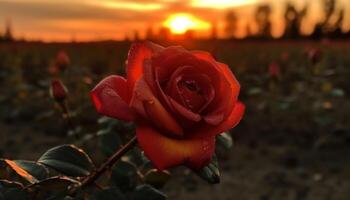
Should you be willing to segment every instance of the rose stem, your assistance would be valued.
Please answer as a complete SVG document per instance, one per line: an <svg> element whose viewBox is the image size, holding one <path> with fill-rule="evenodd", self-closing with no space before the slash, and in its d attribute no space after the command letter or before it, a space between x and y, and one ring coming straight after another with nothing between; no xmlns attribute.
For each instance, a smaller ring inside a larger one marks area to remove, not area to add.
<svg viewBox="0 0 350 200"><path fill-rule="evenodd" d="M82 181L81 188L83 188L92 184L107 170L111 168L120 158L132 148L136 145L137 141L136 136L133 136L124 146L117 151L110 157L108 158L106 162L101 165L97 170L87 177Z"/></svg>
<svg viewBox="0 0 350 200"><path fill-rule="evenodd" d="M75 133L75 126L71 118L70 112L68 107L65 101L61 102L59 104L62 110L62 116L63 118L66 122L70 131L73 131L73 135L78 139L78 135L79 134Z"/></svg>

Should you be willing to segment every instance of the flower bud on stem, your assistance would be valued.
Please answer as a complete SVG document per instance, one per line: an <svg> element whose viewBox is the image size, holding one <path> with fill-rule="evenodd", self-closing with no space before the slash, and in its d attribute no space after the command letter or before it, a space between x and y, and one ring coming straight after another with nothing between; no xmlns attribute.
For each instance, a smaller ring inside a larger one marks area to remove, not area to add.
<svg viewBox="0 0 350 200"><path fill-rule="evenodd" d="M62 111L62 117L67 124L69 131L73 131L73 135L78 139L78 135L75 131L75 127L76 128L73 122L72 121L69 109L67 104L66 101L68 94L68 90L67 88L61 80L57 79L53 79L51 82L50 93L51 96L60 107Z"/></svg>

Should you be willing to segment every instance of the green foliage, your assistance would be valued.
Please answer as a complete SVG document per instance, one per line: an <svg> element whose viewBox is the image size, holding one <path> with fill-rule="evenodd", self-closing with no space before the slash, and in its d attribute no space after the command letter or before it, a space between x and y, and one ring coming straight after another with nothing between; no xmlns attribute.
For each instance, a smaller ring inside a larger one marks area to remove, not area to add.
<svg viewBox="0 0 350 200"><path fill-rule="evenodd" d="M0 199L17 199L24 200L33 198L34 199L54 199L56 198L61 199L69 194L71 189L80 185L80 180L67 177L66 175L75 175L81 172L83 170L76 170L85 167L84 170L91 170L85 174L90 174L94 167L90 159L83 150L77 148L71 145L64 145L53 148L48 151L40 158L38 162L22 160L14 160L14 161L6 159L0 160L0 169L2 177L0 178L14 179L19 181L19 182L4 180L0 180ZM65 173L53 176L51 174L56 174L56 170ZM82 162L77 167L77 162ZM16 176L11 176L11 174L15 174ZM49 172L51 168L53 171Z"/></svg>
<svg viewBox="0 0 350 200"><path fill-rule="evenodd" d="M25 170L35 177L38 180L44 180L48 178L49 174L49 172L47 168L43 165L37 162L24 160L14 160L15 163L21 168Z"/></svg>
<svg viewBox="0 0 350 200"><path fill-rule="evenodd" d="M0 161L4 164L1 165L5 168L2 168L3 173L2 174L6 176L8 176L8 172L16 174L19 177L29 183L33 184L39 182L39 180L32 175L27 171L21 167L15 162L11 160L5 159L4 159ZM1 177L4 178L6 177Z"/></svg>
<svg viewBox="0 0 350 200"><path fill-rule="evenodd" d="M165 194L149 185L145 184L146 185L141 185L136 188L132 196L132 199L135 200L164 200L168 197Z"/></svg>
<svg viewBox="0 0 350 200"><path fill-rule="evenodd" d="M67 190L69 186L76 184L80 184L79 183L77 180L70 178L62 176L54 176L56 177L51 177L49 178L34 184L30 185L29 188L34 187L42 189L40 190L53 191L63 191Z"/></svg>
<svg viewBox="0 0 350 200"><path fill-rule="evenodd" d="M0 199L12 198L17 197L24 200L29 198L42 199L92 199L90 200L111 199L158 200L162 200L168 197L159 190L168 182L172 174L168 171L161 171L154 169L152 164L139 148L134 148L126 154L110 169L108 179L103 183L109 183L108 186L99 187L97 182L85 189L80 188L84 179L92 175L96 169L89 156L81 149L73 145L62 145L50 149L43 154L37 161L15 160L1 160L0 165L1 178L7 179L11 179L11 173L18 177L19 182L1 181L1 192ZM96 135L98 138L102 153L109 156L118 150L123 144L123 138L119 136L116 131L130 129L118 121L107 118L102 118L99 122L102 128ZM209 183L214 184L220 182L220 173L216 156L214 156L212 161L205 167L195 172L200 177ZM227 153L233 144L231 136L227 133L223 133L217 137L217 152L223 152Z"/></svg>
<svg viewBox="0 0 350 200"><path fill-rule="evenodd" d="M198 176L205 180L209 183L213 184L217 184L220 183L220 173L219 169L218 162L216 155L214 155L211 162L206 166L199 170L195 171Z"/></svg>
<svg viewBox="0 0 350 200"><path fill-rule="evenodd" d="M132 163L123 161L118 161L114 166L112 169L111 180L111 181L123 191L130 191L134 189L136 187L138 179L138 170L136 166Z"/></svg>
<svg viewBox="0 0 350 200"><path fill-rule="evenodd" d="M127 199L123 193L118 188L114 187L114 188L105 189L97 192L94 196L94 200L125 200Z"/></svg>
<svg viewBox="0 0 350 200"><path fill-rule="evenodd" d="M101 130L98 133L101 150L102 150L104 154L108 156L113 154L121 145L122 143L121 139L118 134L109 128Z"/></svg>
<svg viewBox="0 0 350 200"><path fill-rule="evenodd" d="M38 162L51 167L60 172L66 175L71 176L77 177L82 176L87 176L95 167L88 155L83 151L79 149L73 145L63 145L51 149L46 152L39 158Z"/></svg>
<svg viewBox="0 0 350 200"><path fill-rule="evenodd" d="M21 200L25 200L28 198L27 193L22 189L24 188L22 184L17 182L13 182L5 180L0 180L0 200L8 200L12 199Z"/></svg>
<svg viewBox="0 0 350 200"><path fill-rule="evenodd" d="M126 138L123 138L121 134L128 135L126 134L132 133L134 128L132 124L130 123L125 123L118 120L107 117L101 117L98 121L100 128L100 129L97 133L97 135L99 139L99 146L103 153L107 156L109 156L113 154L116 150L120 148L123 143L125 139Z"/></svg>
<svg viewBox="0 0 350 200"><path fill-rule="evenodd" d="M144 178L144 182L148 184L153 186L158 189L162 188L169 180L171 177L171 173L165 170L161 171L156 169L151 169L145 174Z"/></svg>
<svg viewBox="0 0 350 200"><path fill-rule="evenodd" d="M66 177L61 176L57 176L55 177L51 177L49 178L34 184L27 186L28 190L36 192L34 194L36 198L40 199L44 199L48 197L53 198L61 197L65 197L69 192L69 189L74 186L79 185L79 181Z"/></svg>
<svg viewBox="0 0 350 200"><path fill-rule="evenodd" d="M225 132L216 137L216 154L220 157L227 158L229 156L231 148L233 147L233 140L230 134Z"/></svg>

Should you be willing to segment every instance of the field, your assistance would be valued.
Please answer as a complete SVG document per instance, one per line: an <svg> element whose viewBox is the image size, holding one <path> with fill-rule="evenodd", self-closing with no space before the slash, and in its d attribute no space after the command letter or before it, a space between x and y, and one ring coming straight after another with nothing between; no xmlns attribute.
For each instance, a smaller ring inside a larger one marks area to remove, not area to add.
<svg viewBox="0 0 350 200"><path fill-rule="evenodd" d="M234 147L229 154L220 156L222 177L221 184L211 186L183 168L174 169L173 177L164 190L171 199L202 200L213 199L227 200L232 199L247 200L348 200L350 195L350 125L350 41L324 41L320 42L308 41L246 41L242 42L228 41L210 41L174 42L190 49L197 49L209 51L220 61L229 65L241 84L240 100L247 105L247 111L241 124L232 131ZM124 74L125 61L130 42L102 42L98 43L76 43L70 44L16 43L0 44L0 156L12 159L37 159L47 148L73 141L67 134L67 125L62 119L60 111L49 96L49 84L53 77L49 72L49 68L58 51L63 50L70 56L71 64L61 77L69 90L68 104L72 113L73 121L80 134L78 138L73 140L77 145L93 155L96 163L102 162L103 157L96 149L100 142L91 138L98 130L97 120L99 117L91 104L88 93L102 78L110 74ZM278 67L277 75L270 71Z"/></svg>

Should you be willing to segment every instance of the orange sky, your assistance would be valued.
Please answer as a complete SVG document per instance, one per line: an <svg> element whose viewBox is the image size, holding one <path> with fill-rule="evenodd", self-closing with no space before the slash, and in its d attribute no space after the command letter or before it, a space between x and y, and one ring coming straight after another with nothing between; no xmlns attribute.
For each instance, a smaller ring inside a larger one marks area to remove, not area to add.
<svg viewBox="0 0 350 200"><path fill-rule="evenodd" d="M0 0L0 22L10 19L13 27L15 36L33 39L42 39L46 41L68 41L73 38L80 41L92 40L115 39L123 39L127 36L132 36L135 31L143 32L151 25L155 30L164 24L164 21L171 15L178 13L184 13L191 14L197 20L208 23L215 22L219 23L219 28L222 28L226 10L235 8L240 19L238 35L244 36L247 24L248 22L254 31L254 23L252 23L252 14L255 8L258 3L271 3L274 13L272 19L274 23L273 30L274 36L278 36L282 33L284 24L282 20L283 6L285 2L290 1L294 2L297 6L301 7L307 2L310 6L310 11L304 24L304 32L310 32L314 24L323 17L320 13L320 2L323 0L131 0L31 0ZM347 0L338 0L338 7L348 8L344 29L350 29L350 2ZM209 26L197 26L196 35L204 37L208 35L208 30L200 30ZM218 35L223 36L222 31Z"/></svg>

